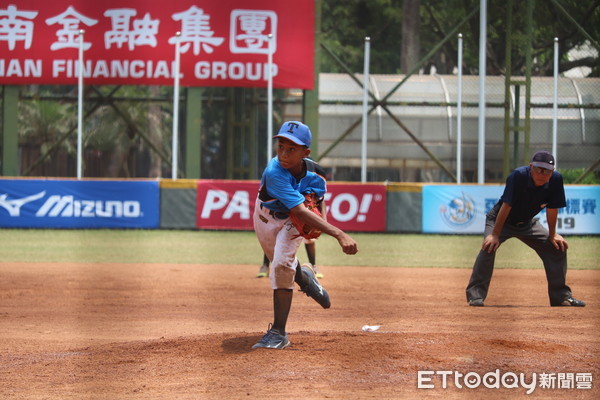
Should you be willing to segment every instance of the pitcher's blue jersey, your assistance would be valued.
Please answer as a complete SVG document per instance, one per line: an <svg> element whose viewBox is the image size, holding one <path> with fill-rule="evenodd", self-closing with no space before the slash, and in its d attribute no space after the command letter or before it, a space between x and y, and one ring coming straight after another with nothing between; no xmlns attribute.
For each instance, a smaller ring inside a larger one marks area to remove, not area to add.
<svg viewBox="0 0 600 400"><path fill-rule="evenodd" d="M263 206L276 212L285 213L289 213L291 209L304 202L304 195L310 193L315 193L321 202L326 192L326 186L325 171L313 160L306 158L303 160L307 168L305 176L298 180L286 169L281 166L277 158L275 156L269 163L261 178L259 193L259 198Z"/></svg>

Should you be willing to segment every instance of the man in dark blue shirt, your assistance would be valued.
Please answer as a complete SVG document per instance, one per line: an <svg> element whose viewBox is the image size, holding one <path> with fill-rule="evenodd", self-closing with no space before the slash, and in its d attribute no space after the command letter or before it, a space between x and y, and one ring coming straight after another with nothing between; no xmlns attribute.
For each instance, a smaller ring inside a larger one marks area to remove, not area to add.
<svg viewBox="0 0 600 400"><path fill-rule="evenodd" d="M466 290L467 299L470 306L482 306L487 295L493 271L496 251L503 242L512 237L516 237L536 251L543 262L548 283L548 292L551 306L585 306L585 302L575 299L566 283L567 261L567 251L568 245L565 239L556 232L558 209L566 206L565 196L562 176L555 169L555 161L553 155L546 151L538 151L532 158L531 164L516 169L508 176L503 194L500 199L487 215L482 247L475 262L470 280ZM547 218L548 230L534 217L545 208Z"/></svg>

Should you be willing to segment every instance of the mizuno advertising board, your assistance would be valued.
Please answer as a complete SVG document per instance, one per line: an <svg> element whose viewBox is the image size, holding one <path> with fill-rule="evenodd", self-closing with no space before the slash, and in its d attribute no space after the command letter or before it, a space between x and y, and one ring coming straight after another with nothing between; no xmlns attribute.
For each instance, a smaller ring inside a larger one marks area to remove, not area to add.
<svg viewBox="0 0 600 400"><path fill-rule="evenodd" d="M0 227L21 228L159 228L159 186L157 181L83 181L61 180L0 180Z"/></svg>
<svg viewBox="0 0 600 400"><path fill-rule="evenodd" d="M198 182L197 207L197 227L203 229L253 230L253 221L252 216L260 182L258 181L201 180ZM365 232L384 232L386 228L386 187L382 184L354 184L328 183L325 197L328 221L342 230Z"/></svg>
<svg viewBox="0 0 600 400"><path fill-rule="evenodd" d="M0 0L0 85L43 84L77 84L80 68L79 54L82 50L84 84L99 85L173 85L176 70L175 51L178 42L180 57L180 85L187 86L268 87L269 47L272 55L271 67L274 88L289 88L312 89L314 82L314 0L199 0L104 0L100 1L80 0Z"/></svg>
<svg viewBox="0 0 600 400"><path fill-rule="evenodd" d="M503 193L504 185L425 185L422 192L422 223L424 233L474 234L483 234L485 223L485 215L494 205ZM566 235L571 234L575 235L600 234L600 215L597 206L600 202L600 186L572 185L565 185L565 191L567 206L558 210L557 232ZM547 227L546 213L543 209L536 217Z"/></svg>

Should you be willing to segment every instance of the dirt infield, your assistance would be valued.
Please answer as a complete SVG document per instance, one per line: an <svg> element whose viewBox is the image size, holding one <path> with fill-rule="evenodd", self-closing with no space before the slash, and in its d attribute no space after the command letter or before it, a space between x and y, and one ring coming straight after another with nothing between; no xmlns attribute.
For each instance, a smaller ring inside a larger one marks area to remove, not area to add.
<svg viewBox="0 0 600 400"><path fill-rule="evenodd" d="M272 317L272 296L267 280L254 278L258 267L243 265L190 265L58 263L0 263L0 399L243 399L286 398L313 399L517 398L600 398L600 271L570 271L567 278L576 296L589 302L583 309L549 308L544 270L496 270L486 308L467 307L463 292L471 270L463 269L426 269L326 267L323 283L331 295L332 309L324 310L303 294L296 292L288 325L292 347L283 351L250 348L261 337ZM443 389L443 374L421 375L423 383L434 388L418 388L418 371L452 371ZM529 397L523 384L510 389L512 375L523 373L526 385L537 379ZM542 373L553 374L552 388L541 387ZM381 325L376 332L362 332L362 325ZM469 385L459 378L457 374L469 374ZM591 375L591 390L583 387ZM477 379L486 377L489 388ZM570 384L575 388L556 388Z"/></svg>

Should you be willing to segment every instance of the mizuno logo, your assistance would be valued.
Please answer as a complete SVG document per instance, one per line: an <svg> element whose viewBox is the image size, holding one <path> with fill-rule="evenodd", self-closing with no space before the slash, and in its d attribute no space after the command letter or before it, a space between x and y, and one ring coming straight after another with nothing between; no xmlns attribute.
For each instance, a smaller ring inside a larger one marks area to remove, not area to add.
<svg viewBox="0 0 600 400"><path fill-rule="evenodd" d="M54 195L49 197L35 215L39 217L106 217L104 218L119 217L136 218L141 216L141 204L137 201L123 201L111 200L107 201L95 200L77 200L72 196L66 196Z"/></svg>
<svg viewBox="0 0 600 400"><path fill-rule="evenodd" d="M128 201L112 200L79 200L70 195L63 196L59 195L51 195L35 213L35 217L65 217L69 218L76 217L91 217L110 218L115 217L138 218L142 216L141 205L139 201L132 200ZM39 199L45 196L46 190L37 194L19 199L7 200L7 194L0 195L0 206L6 209L11 217L20 217L21 213L21 206Z"/></svg>
<svg viewBox="0 0 600 400"><path fill-rule="evenodd" d="M11 200L7 200L7 194L0 195L0 206L6 209L11 217L20 217L20 211L22 206L30 202L32 202L41 198L45 195L45 191L41 192L24 198Z"/></svg>

